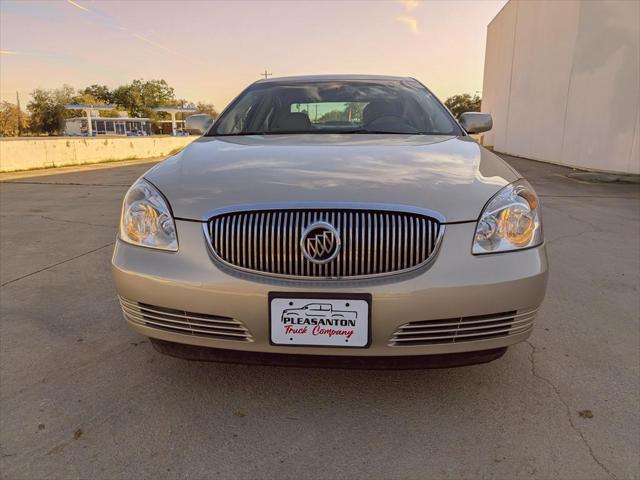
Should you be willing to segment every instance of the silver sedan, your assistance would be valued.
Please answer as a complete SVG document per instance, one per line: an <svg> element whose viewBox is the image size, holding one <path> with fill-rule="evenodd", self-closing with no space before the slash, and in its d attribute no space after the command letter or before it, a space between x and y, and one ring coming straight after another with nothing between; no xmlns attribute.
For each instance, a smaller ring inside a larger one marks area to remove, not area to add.
<svg viewBox="0 0 640 480"><path fill-rule="evenodd" d="M188 118L187 127L204 134L182 151L149 170L131 187L124 199L120 230L113 257L113 273L125 318L134 330L151 338L158 351L190 359L325 366L392 367L456 366L489 361L502 356L508 346L528 338L546 289L547 267L538 196L518 173L468 135L492 128L489 114L465 113L458 123L429 90L413 78L379 76L314 76L262 80L247 87L214 122L203 114Z"/></svg>

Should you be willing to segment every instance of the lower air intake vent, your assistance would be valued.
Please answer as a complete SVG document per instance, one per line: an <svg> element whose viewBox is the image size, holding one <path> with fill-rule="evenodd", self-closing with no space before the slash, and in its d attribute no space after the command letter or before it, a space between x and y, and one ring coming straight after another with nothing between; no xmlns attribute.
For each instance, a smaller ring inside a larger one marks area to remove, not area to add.
<svg viewBox="0 0 640 480"><path fill-rule="evenodd" d="M503 337L527 332L531 329L536 310L523 312L508 312L486 315L437 320L411 322L400 326L389 340L390 346L408 346L442 344L468 342Z"/></svg>
<svg viewBox="0 0 640 480"><path fill-rule="evenodd" d="M252 341L251 335L242 323L232 318L183 311L134 302L120 297L120 302L125 318L134 323L145 326L175 333L226 340L246 342Z"/></svg>

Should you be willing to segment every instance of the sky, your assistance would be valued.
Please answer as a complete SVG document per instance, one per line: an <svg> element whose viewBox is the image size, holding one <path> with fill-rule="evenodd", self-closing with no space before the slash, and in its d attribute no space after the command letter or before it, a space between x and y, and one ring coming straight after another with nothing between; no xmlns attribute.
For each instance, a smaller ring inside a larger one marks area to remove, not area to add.
<svg viewBox="0 0 640 480"><path fill-rule="evenodd" d="M25 104L34 88L55 88L65 84L78 88L93 84L104 84L112 88L136 79L164 79L173 87L178 98L209 102L221 109L266 69L275 76L342 73L383 74L412 76L423 82L442 100L453 94L481 92L487 25L507 0L470 0L434 1L399 0L355 1L256 1L86 0L18 1L1 0L0 5L0 99L15 102L16 90Z"/></svg>

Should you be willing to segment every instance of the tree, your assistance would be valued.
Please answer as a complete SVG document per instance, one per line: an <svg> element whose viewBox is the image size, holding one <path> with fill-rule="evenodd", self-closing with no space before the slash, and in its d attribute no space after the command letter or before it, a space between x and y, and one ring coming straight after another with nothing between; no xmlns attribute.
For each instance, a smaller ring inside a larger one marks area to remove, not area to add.
<svg viewBox="0 0 640 480"><path fill-rule="evenodd" d="M209 114L212 118L216 119L219 115L219 114L215 107L212 103L200 102L198 102L195 107L198 111L195 113L200 113Z"/></svg>
<svg viewBox="0 0 640 480"><path fill-rule="evenodd" d="M65 104L72 103L76 97L74 88L64 84L62 88L48 90L44 89L37 89L32 92L32 99L27 105L27 109L30 114L30 130L34 133L60 134L64 127L64 119L77 115L77 111L65 109Z"/></svg>
<svg viewBox="0 0 640 480"><path fill-rule="evenodd" d="M81 95L87 95L93 98L97 101L100 102L99 105L108 105L113 103L113 94L107 86L103 85L93 84L80 92Z"/></svg>
<svg viewBox="0 0 640 480"><path fill-rule="evenodd" d="M481 103L481 98L476 94L473 96L467 93L452 96L446 99L445 104L457 120L461 114L465 112L476 112L480 111Z"/></svg>
<svg viewBox="0 0 640 480"><path fill-rule="evenodd" d="M364 109L365 103L359 102L351 102L346 104L345 111L346 120L351 122L356 121L362 121L362 114Z"/></svg>
<svg viewBox="0 0 640 480"><path fill-rule="evenodd" d="M3 100L0 104L0 136L17 136L19 132L19 120L24 131L27 127L27 115L23 112L19 112L17 105Z"/></svg>
<svg viewBox="0 0 640 480"><path fill-rule="evenodd" d="M71 103L98 106L104 106L109 104L102 100L95 97L91 94L87 93L82 93L84 94L77 95L73 98ZM117 109L112 110L99 110L99 116L108 118L119 117ZM84 116L83 110L72 110L72 116ZM83 91L86 92L87 88ZM113 108L116 108L115 104Z"/></svg>
<svg viewBox="0 0 640 480"><path fill-rule="evenodd" d="M347 117L346 115L346 111L336 110L332 110L325 113L317 119L318 122L339 122L346 121Z"/></svg>
<svg viewBox="0 0 640 480"><path fill-rule="evenodd" d="M142 79L136 79L131 84L121 86L115 89L112 93L112 99L115 104L128 111L132 117L149 117L151 114L151 109L156 106L175 105L176 100L173 88L168 85L165 80L154 80L146 81Z"/></svg>
<svg viewBox="0 0 640 480"><path fill-rule="evenodd" d="M27 109L31 115L30 127L33 133L55 135L63 132L65 118L84 116L82 110L67 110L64 105L71 103L100 106L109 105L121 110L126 110L131 117L145 117L153 119L167 119L170 115L152 111L152 108L159 106L179 106L196 108L199 113L207 113L215 118L219 115L213 104L202 102L196 104L187 100L176 100L173 88L164 80L151 80L138 79L112 90L104 85L94 84L77 91L73 88L67 85L57 89L37 89L32 92L32 99L27 105ZM118 110L100 110L100 117L118 117ZM7 121L11 118L8 114Z"/></svg>

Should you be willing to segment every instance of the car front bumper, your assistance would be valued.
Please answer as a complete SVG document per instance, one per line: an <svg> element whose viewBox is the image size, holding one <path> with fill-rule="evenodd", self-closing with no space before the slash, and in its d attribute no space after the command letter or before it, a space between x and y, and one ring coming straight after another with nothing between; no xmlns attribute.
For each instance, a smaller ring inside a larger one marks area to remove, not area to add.
<svg viewBox="0 0 640 480"><path fill-rule="evenodd" d="M534 316L545 295L547 275L547 259L544 245L522 251L476 256L470 253L475 223L448 224L436 258L429 265L410 273L363 280L307 281L280 279L236 271L220 264L211 258L200 222L176 220L179 243L179 252L167 252L139 247L117 240L112 260L112 268L117 290L125 305L140 304L161 311L178 311L233 319L246 328L247 337L242 340L221 338L186 330L172 330L132 319L131 315L125 315L131 327L141 334L159 340L181 344L257 353L320 356L400 357L475 352L500 349L524 340L530 335ZM367 348L351 348L280 346L271 344L269 334L269 292L371 294L371 342ZM412 322L423 322L493 315L503 319L505 313L526 319L526 329L508 330L494 337L460 336L426 344L399 344L391 340L402 325Z"/></svg>

